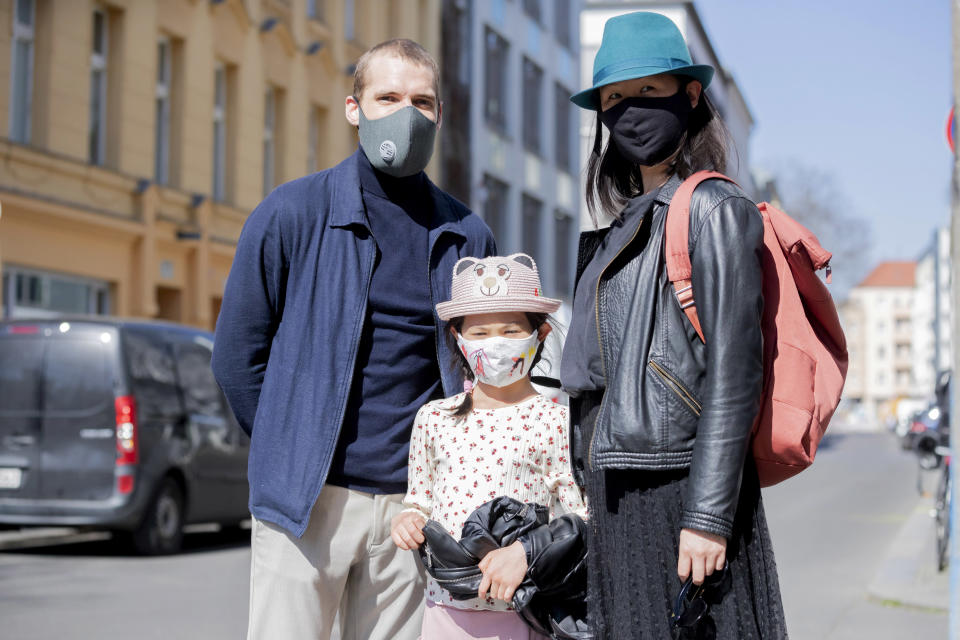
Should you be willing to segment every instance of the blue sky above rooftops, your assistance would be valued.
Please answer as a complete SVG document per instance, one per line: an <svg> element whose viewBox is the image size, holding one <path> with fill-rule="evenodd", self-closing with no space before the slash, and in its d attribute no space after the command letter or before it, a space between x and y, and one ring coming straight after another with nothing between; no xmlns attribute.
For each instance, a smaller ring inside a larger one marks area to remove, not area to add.
<svg viewBox="0 0 960 640"><path fill-rule="evenodd" d="M951 156L944 131L952 99L950 5L946 0L910 3L869 0L696 0L695 4L722 64L735 76L756 120L751 149L752 166L778 174L794 161L829 174L845 200L847 213L871 223L873 239L871 262L892 259L915 259L931 241L934 227L949 225Z"/></svg>

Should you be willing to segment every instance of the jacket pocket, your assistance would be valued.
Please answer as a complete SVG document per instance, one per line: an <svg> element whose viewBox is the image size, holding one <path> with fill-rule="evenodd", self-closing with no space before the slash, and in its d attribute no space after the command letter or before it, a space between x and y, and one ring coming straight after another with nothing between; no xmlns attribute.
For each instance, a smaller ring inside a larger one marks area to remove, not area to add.
<svg viewBox="0 0 960 640"><path fill-rule="evenodd" d="M648 367L652 370L655 375L695 416L699 417L702 411L702 405L678 378L671 373L664 367L652 359L648 363Z"/></svg>

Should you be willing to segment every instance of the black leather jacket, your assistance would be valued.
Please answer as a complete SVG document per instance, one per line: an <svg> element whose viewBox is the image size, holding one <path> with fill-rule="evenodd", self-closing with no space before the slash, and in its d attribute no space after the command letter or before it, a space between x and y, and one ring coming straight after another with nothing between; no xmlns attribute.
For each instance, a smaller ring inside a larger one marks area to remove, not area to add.
<svg viewBox="0 0 960 640"><path fill-rule="evenodd" d="M730 538L752 423L758 410L762 385L761 283L762 219L756 207L735 184L720 180L707 180L696 189L691 203L690 236L693 287L706 344L702 343L679 306L666 273L664 254L664 227L668 206L681 181L675 175L664 185L632 240L603 272L597 290L597 328L602 354L606 384L593 430L576 419L584 414L583 399L571 399L573 451L579 454L573 468L662 470L690 468L689 486L680 525ZM577 281L593 255L606 229L581 235Z"/></svg>
<svg viewBox="0 0 960 640"><path fill-rule="evenodd" d="M528 566L526 576L512 597L512 604L527 625L539 633L558 640L591 640L595 637L586 624L586 525L578 515L566 514L558 517L548 523L548 509L542 505L526 504L502 495L482 505L469 516L463 527L461 537L458 542L433 520L428 520L423 530L425 541L419 548L419 556L429 574L455 599L466 600L477 597L482 575L477 563L490 551L507 546L519 540L525 551Z"/></svg>

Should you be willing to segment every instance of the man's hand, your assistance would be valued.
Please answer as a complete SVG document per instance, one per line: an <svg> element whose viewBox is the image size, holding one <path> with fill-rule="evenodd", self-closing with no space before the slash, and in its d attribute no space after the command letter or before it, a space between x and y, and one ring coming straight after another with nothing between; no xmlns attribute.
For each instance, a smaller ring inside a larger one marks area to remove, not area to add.
<svg viewBox="0 0 960 640"><path fill-rule="evenodd" d="M488 591L491 597L509 602L526 575L527 567L526 555L521 543L517 541L507 547L495 550L487 554L478 565L483 574L482 580L478 592L479 598L485 598Z"/></svg>
<svg viewBox="0 0 960 640"><path fill-rule="evenodd" d="M401 549L406 550L416 550L423 543L425 539L422 532L426 522L422 515L408 510L393 517L391 523L391 536L396 545Z"/></svg>
<svg viewBox="0 0 960 640"><path fill-rule="evenodd" d="M725 557L727 542L725 538L706 532L682 528L679 539L678 577L684 581L692 574L694 584L702 584L706 576L723 569L725 562Z"/></svg>

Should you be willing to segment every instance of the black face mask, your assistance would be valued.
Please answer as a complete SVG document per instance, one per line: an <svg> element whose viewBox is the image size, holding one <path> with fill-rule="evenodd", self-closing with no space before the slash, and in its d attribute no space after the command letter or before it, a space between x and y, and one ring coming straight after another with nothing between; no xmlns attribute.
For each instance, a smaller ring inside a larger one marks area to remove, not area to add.
<svg viewBox="0 0 960 640"><path fill-rule="evenodd" d="M618 151L631 162L644 166L654 166L669 158L678 148L685 132L692 107L686 91L682 88L670 97L653 98L633 97L623 99L611 108L600 113L600 119L607 128Z"/></svg>

